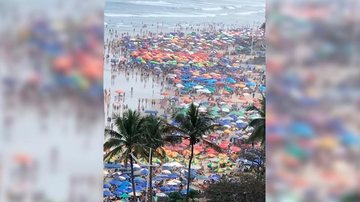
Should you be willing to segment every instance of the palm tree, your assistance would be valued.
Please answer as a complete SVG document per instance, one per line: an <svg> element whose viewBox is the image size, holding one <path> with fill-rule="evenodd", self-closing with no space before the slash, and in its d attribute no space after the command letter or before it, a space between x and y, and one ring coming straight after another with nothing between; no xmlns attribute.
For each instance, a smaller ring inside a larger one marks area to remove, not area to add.
<svg viewBox="0 0 360 202"><path fill-rule="evenodd" d="M134 196L133 200L136 201L136 193L134 180L134 176L133 159L132 154L137 154L142 153L143 148L141 144L141 139L144 132L144 118L141 118L139 112L130 110L124 112L122 117L115 115L115 124L117 131L113 130L105 129L105 135L109 137L104 145L104 150L111 150L104 156L105 160L111 159L115 155L119 155L120 160L123 161L124 165L127 165L129 159L130 161L131 175L131 179L133 195Z"/></svg>
<svg viewBox="0 0 360 202"><path fill-rule="evenodd" d="M175 115L175 121L179 123L178 127L167 123L167 128L168 132L177 132L181 135L173 136L167 136L167 140L171 139L173 140L181 138L182 139L189 139L190 141L191 150L188 167L187 186L186 202L189 200L190 180L191 163L194 156L194 145L201 141L206 144L212 147L218 151L221 151L221 148L207 140L202 137L215 129L215 127L219 125L213 124L213 120L205 114L201 114L199 111L199 107L196 107L193 102L189 107L189 108L186 114L179 114Z"/></svg>
<svg viewBox="0 0 360 202"><path fill-rule="evenodd" d="M262 93L262 97L260 100L260 105L261 105L260 109L254 105L247 108L249 109L246 110L250 111L254 110L255 111L261 116L258 118L253 119L249 124L250 127L254 128L251 134L248 139L249 142L252 142L252 144L255 142L261 142L261 144L263 147L265 142L266 128L265 118L266 112L266 98Z"/></svg>
<svg viewBox="0 0 360 202"><path fill-rule="evenodd" d="M151 202L152 200L152 162L153 156L158 156L156 157L164 158L166 154L162 147L164 144L164 132L163 123L160 118L153 116L149 116L145 117L143 143L146 148L149 148L149 150L144 150L146 156L149 156L149 190L150 194L149 201Z"/></svg>

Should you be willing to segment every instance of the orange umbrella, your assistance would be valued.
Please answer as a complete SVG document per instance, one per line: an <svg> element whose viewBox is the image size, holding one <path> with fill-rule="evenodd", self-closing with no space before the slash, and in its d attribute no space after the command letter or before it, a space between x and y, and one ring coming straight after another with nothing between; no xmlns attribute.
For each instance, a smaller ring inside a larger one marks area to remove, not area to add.
<svg viewBox="0 0 360 202"><path fill-rule="evenodd" d="M161 95L166 96L170 95L169 94L168 92L162 92Z"/></svg>
<svg viewBox="0 0 360 202"><path fill-rule="evenodd" d="M53 64L54 69L58 71L62 71L66 72L73 68L74 64L73 60L71 56L61 56L63 57L58 57L54 59Z"/></svg>
<svg viewBox="0 0 360 202"><path fill-rule="evenodd" d="M90 56L85 56L80 62L80 68L82 73L87 77L94 79L102 80L103 78L103 60L98 59Z"/></svg>
<svg viewBox="0 0 360 202"><path fill-rule="evenodd" d="M22 164L27 164L31 162L31 157L29 155L22 153L15 155L14 158L15 161Z"/></svg>

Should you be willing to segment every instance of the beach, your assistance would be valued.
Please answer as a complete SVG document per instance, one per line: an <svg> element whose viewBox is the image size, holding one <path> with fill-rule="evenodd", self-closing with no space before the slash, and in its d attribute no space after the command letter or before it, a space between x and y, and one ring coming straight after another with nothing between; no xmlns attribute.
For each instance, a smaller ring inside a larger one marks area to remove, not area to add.
<svg viewBox="0 0 360 202"><path fill-rule="evenodd" d="M251 165L255 162L247 162L246 166L242 167L243 159L239 159L239 153L255 146L244 142L252 132L247 126L252 119L260 116L254 111L246 111L247 106L255 105L259 107L262 94L266 92L265 75L265 51L264 30L260 28L265 19L265 3L261 1L245 1L237 2L230 0L222 2L179 2L171 1L110 1L105 4L104 85L105 126L114 130L114 115L120 115L128 109L136 110L144 116L155 115L174 125L178 124L172 118L174 114L185 113L192 102L199 108L200 113L206 114L221 126L204 138L223 149L220 153L202 143L196 144L194 150L195 156L191 166L191 189L202 191L211 183L218 181L222 175L227 175ZM190 153L189 141L184 139L181 143L174 145L166 145L162 148L167 152L165 159L154 158L153 197L160 198L175 191L184 195L188 161ZM115 156L104 163L104 201L127 200L131 195L129 169ZM136 191L140 201L146 201L146 193L149 170L147 158L139 158L134 162Z"/></svg>
<svg viewBox="0 0 360 202"><path fill-rule="evenodd" d="M255 111L246 111L246 107L252 105L258 106L261 95L266 89L265 82L264 37L264 31L257 27L244 27L222 29L223 25L218 26L210 24L193 28L186 28L178 23L174 31L158 33L144 29L143 33L132 34L111 29L108 30L104 51L105 69L104 80L105 118L106 126L113 130L113 115L120 115L128 109L137 110L143 115L157 115L172 124L177 124L172 119L172 115L178 113L185 113L191 102L199 107L199 112L208 114L220 127L206 138L223 148L223 152L219 153L203 144L197 144L195 148L196 157L192 166L193 176L192 189L199 190L206 188L208 183L215 182L221 175L231 173L238 169L238 153L252 146L242 141L249 137L250 131L246 128L249 121L259 116ZM180 176L186 172L185 168L189 152L189 141L183 140L180 145L168 145L164 146L167 156L164 160L157 159L157 165L154 178L155 188L155 195L159 196L176 191L183 192L181 184L185 181ZM128 170L114 158L105 164L105 186L106 195L105 200L112 200L111 197L125 197L132 190L127 187ZM146 159L138 159L136 166L137 191L143 196L142 192L146 189L146 173L148 169Z"/></svg>

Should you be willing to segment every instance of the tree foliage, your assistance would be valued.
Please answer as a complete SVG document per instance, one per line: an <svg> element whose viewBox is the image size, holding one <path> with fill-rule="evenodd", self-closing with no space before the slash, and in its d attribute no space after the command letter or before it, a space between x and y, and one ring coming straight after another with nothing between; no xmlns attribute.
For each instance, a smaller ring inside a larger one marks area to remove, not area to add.
<svg viewBox="0 0 360 202"><path fill-rule="evenodd" d="M265 202L265 177L252 173L239 173L238 176L227 177L223 177L218 183L210 184L208 188L206 189L204 194L208 202L213 202L225 201L228 202Z"/></svg>

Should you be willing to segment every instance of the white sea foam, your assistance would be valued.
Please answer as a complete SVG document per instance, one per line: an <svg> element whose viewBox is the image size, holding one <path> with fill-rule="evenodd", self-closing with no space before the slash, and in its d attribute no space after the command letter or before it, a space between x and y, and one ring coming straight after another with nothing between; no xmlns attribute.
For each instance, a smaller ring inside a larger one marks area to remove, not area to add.
<svg viewBox="0 0 360 202"><path fill-rule="evenodd" d="M241 12L235 13L235 15L239 15L243 16L256 14L266 12L262 10L259 11L253 11Z"/></svg>
<svg viewBox="0 0 360 202"><path fill-rule="evenodd" d="M137 15L131 14L127 14L113 13L104 13L104 16L109 17L137 17Z"/></svg>
<svg viewBox="0 0 360 202"><path fill-rule="evenodd" d="M200 18L211 17L215 17L218 15L214 14L207 13L201 14L196 14L178 13L159 14L141 14L143 15L127 14L109 13L107 13L103 14L107 17L130 17L151 18L162 18L160 17L167 18L184 18L188 17L193 18Z"/></svg>
<svg viewBox="0 0 360 202"><path fill-rule="evenodd" d="M129 1L128 3L140 5L156 6L174 6L175 4L169 2L163 1Z"/></svg>
<svg viewBox="0 0 360 202"><path fill-rule="evenodd" d="M238 7L232 6L228 6L225 8L232 10L236 9Z"/></svg>
<svg viewBox="0 0 360 202"><path fill-rule="evenodd" d="M208 8L201 8L201 10L206 11L218 11L223 9L220 7L210 7Z"/></svg>

